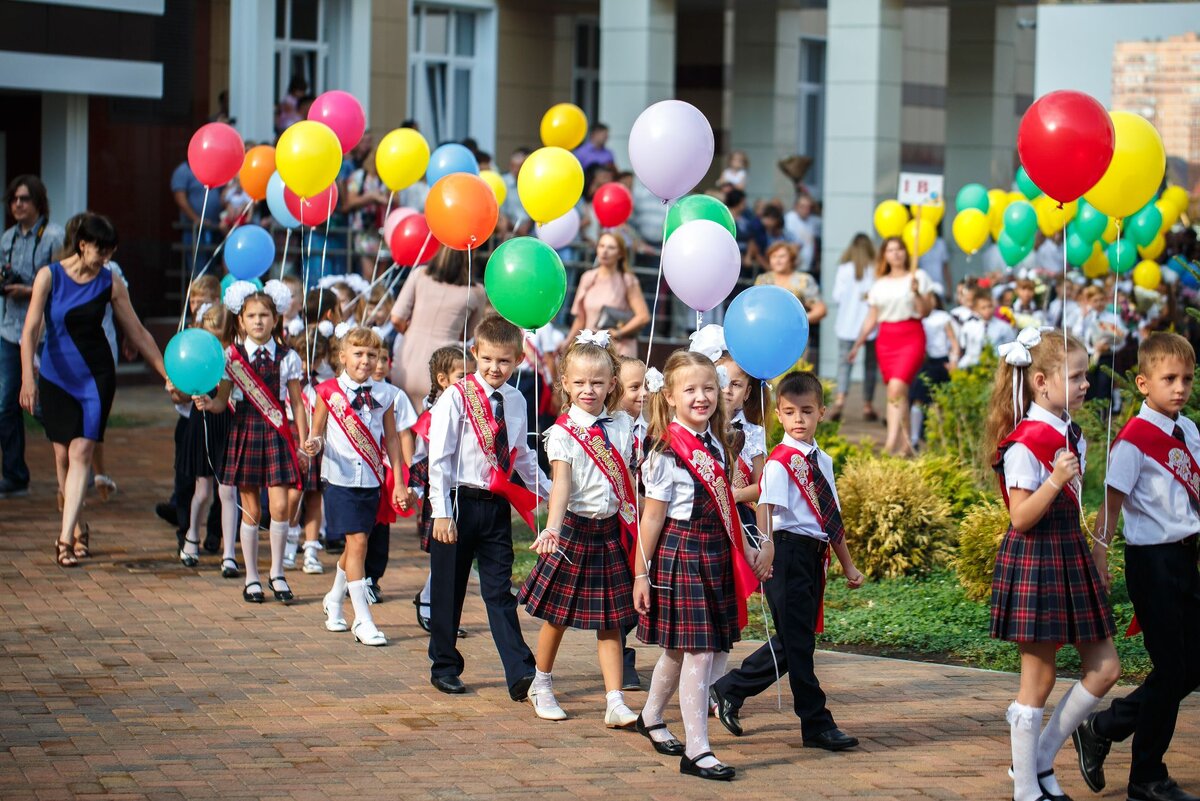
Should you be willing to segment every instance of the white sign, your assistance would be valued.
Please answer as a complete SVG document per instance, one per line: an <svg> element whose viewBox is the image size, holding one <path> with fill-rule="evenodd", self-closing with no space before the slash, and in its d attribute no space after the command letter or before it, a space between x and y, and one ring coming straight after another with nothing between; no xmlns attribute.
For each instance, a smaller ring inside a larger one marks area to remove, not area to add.
<svg viewBox="0 0 1200 801"><path fill-rule="evenodd" d="M901 203L907 205L935 205L943 202L943 176L935 174L907 173L900 173L897 200Z"/></svg>

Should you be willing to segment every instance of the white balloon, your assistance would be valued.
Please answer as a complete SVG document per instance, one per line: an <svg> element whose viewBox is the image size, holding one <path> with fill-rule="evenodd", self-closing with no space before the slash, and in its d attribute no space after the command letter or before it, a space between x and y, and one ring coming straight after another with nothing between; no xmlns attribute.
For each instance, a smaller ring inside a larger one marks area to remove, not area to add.
<svg viewBox="0 0 1200 801"><path fill-rule="evenodd" d="M536 224L536 233L538 238L556 250L566 247L576 240L580 227L580 217L578 211L572 207L565 215L544 224Z"/></svg>
<svg viewBox="0 0 1200 801"><path fill-rule="evenodd" d="M691 308L701 312L708 311L718 306L725 300L736 285L741 270L741 256L735 239L724 226L706 219L700 219L685 223L673 232L664 245L662 251L663 274L672 291Z"/></svg>
<svg viewBox="0 0 1200 801"><path fill-rule="evenodd" d="M631 129L628 146L629 157L635 174L652 193L663 200L674 200L686 195L704 178L712 163L715 145L712 127L704 115L695 106L679 100L665 100L651 105L640 114Z"/></svg>

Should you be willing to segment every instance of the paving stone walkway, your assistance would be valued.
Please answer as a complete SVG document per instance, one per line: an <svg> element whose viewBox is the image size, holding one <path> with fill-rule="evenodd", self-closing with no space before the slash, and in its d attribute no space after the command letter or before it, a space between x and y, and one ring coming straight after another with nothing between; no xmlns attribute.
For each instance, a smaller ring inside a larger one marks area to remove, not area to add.
<svg viewBox="0 0 1200 801"><path fill-rule="evenodd" d="M35 491L25 498L0 503L0 800L61 799L373 799L532 798L775 799L1007 799L1008 731L1002 715L1016 688L1014 675L833 653L819 653L817 667L841 726L864 741L858 752L833 754L802 748L786 687L780 712L774 694L750 701L742 713L748 736L736 740L713 721L713 748L740 772L732 787L684 777L635 733L605 730L602 697L593 636L568 634L556 673L560 701L573 717L559 724L537 721L528 705L509 701L477 593L469 597L465 614L468 695L444 696L429 687L425 639L415 623L410 598L425 576L412 530L394 530L392 563L384 583L387 601L374 609L392 644L375 650L323 630L320 600L330 578L293 572L289 578L301 601L293 606L243 604L239 582L220 578L218 558L205 554L199 569L183 569L173 557L174 533L151 510L171 493L171 428L161 425L109 430L106 458L121 491L107 504L89 500L94 556L80 569L62 570L52 560L57 523L49 446L35 434L29 444ZM1182 712L1169 764L1183 785L1200 791L1200 698L1191 697ZM1110 787L1100 798L1122 798L1129 749L1117 745L1109 763ZM1078 799L1092 798L1074 768L1070 745L1058 761L1063 784ZM643 646L638 651L646 677L657 654ZM527 639L533 642L538 624L522 612ZM675 708L667 719L682 736ZM631 693L631 706L640 707L643 694ZM743 642L735 661L752 648Z"/></svg>

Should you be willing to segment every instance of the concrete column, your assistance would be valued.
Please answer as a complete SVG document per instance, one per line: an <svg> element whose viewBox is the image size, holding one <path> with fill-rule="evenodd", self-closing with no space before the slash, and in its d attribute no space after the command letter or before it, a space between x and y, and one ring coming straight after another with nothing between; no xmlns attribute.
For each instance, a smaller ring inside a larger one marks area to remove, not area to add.
<svg viewBox="0 0 1200 801"><path fill-rule="evenodd" d="M230 10L230 114L238 120L237 129L244 139L262 142L274 142L273 110L278 98L274 97L274 54L275 4L253 0L232 0Z"/></svg>
<svg viewBox="0 0 1200 801"><path fill-rule="evenodd" d="M821 285L827 299L833 284L839 254L856 232L872 232L873 209L879 201L896 195L900 160L900 128L902 61L902 0L840 0L829 4L825 122L826 146L823 198L823 249ZM834 376L837 366L837 342L834 330L837 309L831 305L831 312L823 322L819 364L821 375Z"/></svg>
<svg viewBox="0 0 1200 801"><path fill-rule="evenodd" d="M613 152L618 165L628 167L628 134L636 118L647 106L675 96L675 0L600 0L600 73L599 120L610 127L608 146Z"/></svg>
<svg viewBox="0 0 1200 801"><path fill-rule="evenodd" d="M1019 119L1015 111L1017 88L1016 8L965 4L950 6L947 66L945 184L947 198L952 199L963 185L973 182L1008 188L1013 180L1016 131ZM967 271L966 256L951 245L953 274L956 280Z"/></svg>
<svg viewBox="0 0 1200 801"><path fill-rule="evenodd" d="M44 93L42 101L42 148L41 177L47 189L52 220L62 225L70 217L88 208L88 96L80 94Z"/></svg>
<svg viewBox="0 0 1200 801"><path fill-rule="evenodd" d="M780 13L775 2L760 2L738 3L734 9L733 35L731 132L729 150L744 150L752 164L746 189L751 197L780 197L788 209L794 194L792 183L774 166L780 157L796 152L797 90L799 71L799 32L796 15Z"/></svg>

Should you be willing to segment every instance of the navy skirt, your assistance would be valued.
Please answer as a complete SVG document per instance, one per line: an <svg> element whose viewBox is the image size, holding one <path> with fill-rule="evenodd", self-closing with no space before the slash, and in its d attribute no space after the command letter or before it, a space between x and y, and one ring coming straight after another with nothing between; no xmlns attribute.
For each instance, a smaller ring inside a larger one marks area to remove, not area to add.
<svg viewBox="0 0 1200 801"><path fill-rule="evenodd" d="M322 493L327 535L337 538L356 533L368 534L375 527L380 501L380 487L344 487L322 481Z"/></svg>

